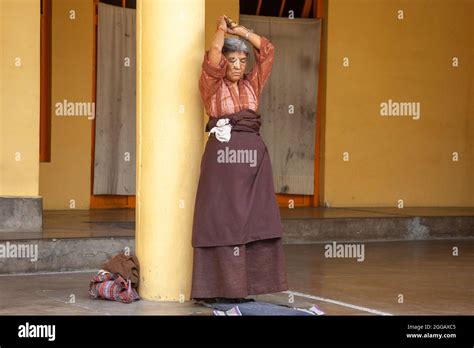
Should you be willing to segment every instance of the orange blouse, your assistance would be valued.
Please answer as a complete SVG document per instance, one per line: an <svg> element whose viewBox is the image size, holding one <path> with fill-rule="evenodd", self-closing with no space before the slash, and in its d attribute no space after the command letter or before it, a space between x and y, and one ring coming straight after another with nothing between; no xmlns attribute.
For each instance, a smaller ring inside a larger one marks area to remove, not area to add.
<svg viewBox="0 0 474 348"><path fill-rule="evenodd" d="M225 77L228 62L223 53L219 64L215 65L210 62L208 56L209 50L205 52L199 84L200 93L207 113L210 117L216 117L231 114L247 108L257 112L261 92L270 75L273 63L274 55L274 47L267 38L261 36L261 46L259 51L254 47L255 60L255 65L250 73L245 74L238 82L239 96L232 86L231 82Z"/></svg>

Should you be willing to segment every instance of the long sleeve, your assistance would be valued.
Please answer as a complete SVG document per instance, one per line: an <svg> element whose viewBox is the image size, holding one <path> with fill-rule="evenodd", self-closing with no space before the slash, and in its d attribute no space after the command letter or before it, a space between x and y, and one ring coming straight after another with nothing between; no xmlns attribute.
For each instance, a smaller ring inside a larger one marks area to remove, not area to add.
<svg viewBox="0 0 474 348"><path fill-rule="evenodd" d="M254 47L255 60L255 65L251 71L246 78L250 83L254 90L258 99L271 73L274 57L275 48L273 44L265 37L261 35L261 41L260 50L258 50Z"/></svg>
<svg viewBox="0 0 474 348"><path fill-rule="evenodd" d="M221 60L218 65L215 65L210 62L208 57L209 51L206 51L204 55L202 66L202 70L199 82L199 87L201 95L202 100L205 106L206 110L209 110L210 102L211 98L217 91L219 87L222 83L222 79L225 77L227 65L227 61L223 55L221 56Z"/></svg>

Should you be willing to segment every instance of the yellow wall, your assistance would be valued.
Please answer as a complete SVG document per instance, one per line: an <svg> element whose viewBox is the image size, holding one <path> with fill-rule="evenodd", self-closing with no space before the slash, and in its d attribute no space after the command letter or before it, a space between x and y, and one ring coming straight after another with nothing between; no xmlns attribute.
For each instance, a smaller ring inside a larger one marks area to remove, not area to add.
<svg viewBox="0 0 474 348"><path fill-rule="evenodd" d="M11 196L38 196L39 169L39 108L40 92L39 88L40 74L40 0L0 0L0 7L0 149L0 195ZM21 59L21 66L16 66L17 58Z"/></svg>
<svg viewBox="0 0 474 348"><path fill-rule="evenodd" d="M466 0L448 4L443 0L405 1L381 3L374 0L331 0L327 9L327 46L326 101L323 107L322 148L322 201L328 201L333 206L396 206L398 199L403 199L406 206L474 206L474 11L474 2ZM89 209L91 150L91 121L84 117L59 117L54 115L54 103L63 100L88 102L92 100L93 2L81 0L53 0L52 103L52 162L38 164L39 102L39 0L0 0L1 71L0 110L0 195L43 195L45 209L68 209L71 199L75 200L77 209ZM238 1L206 0L206 49L215 30L215 19L223 12L238 20ZM421 102L421 119L416 121L406 117L379 117L379 104L388 100ZM454 69L450 63L453 56L460 57L460 66ZM14 57L23 57L21 69L13 66ZM405 18L402 22L396 18L398 9L405 10ZM73 22L67 17L70 9L76 10L76 18ZM451 155L455 151L459 152L460 162L452 162ZM343 57L350 58L350 67L342 67ZM341 157L346 150L350 156L349 162L344 162ZM21 153L21 161L14 161L16 152Z"/></svg>
<svg viewBox="0 0 474 348"><path fill-rule="evenodd" d="M40 194L43 198L44 209L69 209L71 200L74 200L76 209L89 209L90 195L91 146L92 138L91 131L92 121L83 116L55 116L55 104L65 99L71 102L92 102L93 70L93 0L53 0L52 45L52 103L51 162L40 164ZM69 10L75 10L75 20L70 20Z"/></svg>
<svg viewBox="0 0 474 348"><path fill-rule="evenodd" d="M93 0L53 0L52 69L52 105L64 99L72 101L91 101L92 96L93 12ZM41 163L40 170L40 193L43 197L44 209L69 209L70 200L75 199L76 209L89 209L91 179L90 175L91 165L91 121L83 117L61 117L55 116L53 107L52 124L52 150L51 163ZM216 20L219 14L224 13L237 19L239 14L239 0L206 0L206 47L210 46L210 41L214 33ZM68 20L68 9L76 9L76 21Z"/></svg>
<svg viewBox="0 0 474 348"><path fill-rule="evenodd" d="M469 0L448 2L443 0L404 1L350 0L330 0L327 10L327 77L323 148L323 200L335 207L352 206L396 206L399 199L404 199L404 206L474 206L474 153L473 149L474 123L474 2ZM380 103L391 99L398 102L421 102L421 117L418 121L407 117L383 117L379 115ZM454 69L451 64L452 57L459 57L460 66ZM404 10L404 20L397 20L397 10ZM451 153L459 152L459 162L453 162ZM343 67L343 57L349 57L350 67ZM350 156L349 162L343 162L343 154L346 150Z"/></svg>

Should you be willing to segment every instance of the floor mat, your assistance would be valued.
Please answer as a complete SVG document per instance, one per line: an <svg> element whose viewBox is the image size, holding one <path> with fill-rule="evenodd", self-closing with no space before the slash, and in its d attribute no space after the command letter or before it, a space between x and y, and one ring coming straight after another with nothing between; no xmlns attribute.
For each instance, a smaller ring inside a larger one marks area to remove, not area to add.
<svg viewBox="0 0 474 348"><path fill-rule="evenodd" d="M311 316L325 314L320 309L314 306L309 309L302 309L289 307L265 302L255 301L240 303L207 303L198 301L198 303L215 310L213 315L231 315L254 316Z"/></svg>

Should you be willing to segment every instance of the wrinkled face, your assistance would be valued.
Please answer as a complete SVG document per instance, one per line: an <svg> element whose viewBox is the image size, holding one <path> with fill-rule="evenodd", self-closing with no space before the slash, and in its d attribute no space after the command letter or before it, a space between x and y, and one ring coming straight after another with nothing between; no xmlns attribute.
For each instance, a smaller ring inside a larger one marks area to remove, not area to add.
<svg viewBox="0 0 474 348"><path fill-rule="evenodd" d="M242 78L244 73L247 62L247 55L243 52L229 52L224 55L228 61L226 73L226 78L232 82L235 82Z"/></svg>

